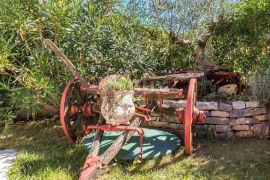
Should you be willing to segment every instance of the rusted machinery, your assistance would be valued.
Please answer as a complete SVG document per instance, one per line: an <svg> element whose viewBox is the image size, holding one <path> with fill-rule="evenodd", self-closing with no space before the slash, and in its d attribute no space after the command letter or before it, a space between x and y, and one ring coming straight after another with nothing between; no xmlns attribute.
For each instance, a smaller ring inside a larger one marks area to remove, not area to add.
<svg viewBox="0 0 270 180"><path fill-rule="evenodd" d="M196 79L191 79L189 85L187 94L183 93L182 89L169 88L165 89L141 88L134 88L135 96L140 97L144 101L144 105L136 105L136 112L129 125L116 125L106 124L101 113L101 101L99 87L97 84L92 84L88 82L81 76L73 65L54 43L49 40L45 40L45 42L63 61L75 76L76 77L68 82L62 94L60 109L60 117L61 123L64 133L69 140L73 142L79 141L84 135L91 133L95 133L94 139L89 154L86 158L85 163L82 169L79 179L90 179L96 176L97 172L103 167L109 164L111 160L115 157L122 147L131 137L136 131L140 137L141 155L142 158L142 144L144 132L142 128L139 127L142 121L151 121L151 114L154 109L159 111L160 116L163 116L162 105L164 99L182 99L186 98L186 107L176 109L176 115L179 121L180 122L184 123L184 137L185 153L189 156L192 152L192 124L197 121L204 122L204 114L195 108L196 98ZM103 134L104 131L122 131L121 135L113 143L102 155L98 155Z"/></svg>
<svg viewBox="0 0 270 180"><path fill-rule="evenodd" d="M233 72L223 69L219 69L215 70L209 70L206 74L207 79L211 80L213 81L213 85L216 90L220 87L227 84L236 84L238 92L241 92L243 88L242 85L241 78L241 74L237 72Z"/></svg>

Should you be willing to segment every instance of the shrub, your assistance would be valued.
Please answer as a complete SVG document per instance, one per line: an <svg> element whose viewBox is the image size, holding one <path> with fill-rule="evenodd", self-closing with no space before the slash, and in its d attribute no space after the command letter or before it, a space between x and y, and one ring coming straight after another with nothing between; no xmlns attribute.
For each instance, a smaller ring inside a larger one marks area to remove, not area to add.
<svg viewBox="0 0 270 180"><path fill-rule="evenodd" d="M200 98L204 96L213 92L213 87L212 83L213 85L212 81L209 80L205 77L202 78L198 80L197 88L198 94L198 98Z"/></svg>
<svg viewBox="0 0 270 180"><path fill-rule="evenodd" d="M178 66L184 64L179 58L184 57L186 53L182 50L178 51L178 47L169 46L169 42L162 29L148 25L144 25L131 14L126 13L126 9L120 1L112 1L108 2L91 0L87 1L78 0L70 1L66 0L62 1L56 1L52 0L44 1L35 0L29 1L13 0L15 1L1 0L0 23L0 90L2 106L4 106L0 112L1 122L8 122L23 108L34 110L41 107L43 104L48 103L58 106L60 93L68 80L73 77L62 62L58 60L56 56L43 46L43 42L44 38L48 38L54 41L72 61L79 70L83 76L90 79L95 76L102 77L112 74L125 72L130 74L133 79L141 76L146 73L153 74L158 74L160 70L169 69L173 66ZM8 118L6 115L8 111L11 115Z"/></svg>
<svg viewBox="0 0 270 180"><path fill-rule="evenodd" d="M250 79L251 91L254 99L258 100L259 101L268 105L270 104L270 73L268 72L264 73L266 74L259 74L253 75Z"/></svg>
<svg viewBox="0 0 270 180"><path fill-rule="evenodd" d="M258 67L264 66L262 63L262 57L265 52L269 51L269 40L267 40L266 36L270 31L270 19L268 18L270 15L270 0L246 0L244 1L237 1L231 4L231 7L227 9L227 13L226 17L224 21L216 30L211 42L212 47L211 51L212 55L212 59L218 62L222 67L230 69L236 71L242 72L244 77L248 73L257 71Z"/></svg>

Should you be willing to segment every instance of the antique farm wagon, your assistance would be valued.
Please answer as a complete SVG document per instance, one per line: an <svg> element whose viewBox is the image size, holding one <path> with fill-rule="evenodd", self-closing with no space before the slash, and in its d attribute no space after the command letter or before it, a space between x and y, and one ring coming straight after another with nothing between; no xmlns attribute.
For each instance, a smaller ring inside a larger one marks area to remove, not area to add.
<svg viewBox="0 0 270 180"><path fill-rule="evenodd" d="M102 97L100 93L100 86L95 82L89 82L81 76L74 66L53 42L49 40L45 40L45 42L67 66L73 74L75 78L68 82L62 94L60 109L60 117L61 123L64 133L69 140L76 143L78 141L87 134L91 133L95 134L93 139L92 146L86 159L80 175L80 179L90 179L96 176L97 172L103 167L109 164L109 163L117 154L125 143L127 143L131 137L136 132L140 136L141 156L142 158L142 144L144 133L143 129L138 126L144 121L151 121L151 116L153 111L157 111L160 117L164 116L163 107L163 99L186 99L186 104L184 108L175 108L175 114L178 118L178 120L184 124L184 139L185 153L189 156L192 152L192 124L197 121L204 122L204 114L195 107L196 99L196 79L188 76L179 75L179 78L184 78L190 82L186 94L183 89L175 88L156 88L158 89L144 87L138 88L134 88L135 96L144 102L140 104L135 104L136 113L132 114L129 125L117 124L110 124L109 121L104 119L104 114L101 113ZM113 143L102 155L98 155L103 134L104 131L123 131ZM166 78L162 77L156 77L154 81L175 81L175 76L167 76Z"/></svg>

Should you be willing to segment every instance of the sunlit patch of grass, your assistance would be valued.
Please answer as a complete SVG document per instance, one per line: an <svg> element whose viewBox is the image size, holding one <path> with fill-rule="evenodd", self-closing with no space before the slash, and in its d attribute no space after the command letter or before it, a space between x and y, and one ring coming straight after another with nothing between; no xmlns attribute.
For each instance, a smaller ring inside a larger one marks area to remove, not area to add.
<svg viewBox="0 0 270 180"><path fill-rule="evenodd" d="M221 140L207 141L203 142L200 138L200 145L198 151L191 156L184 156L183 147L172 154L150 160L144 160L141 162L137 159L130 161L114 160L109 167L104 169L98 176L102 179L201 179L270 179L270 142L262 139L250 138L251 139L229 140ZM61 128L59 122L47 121L34 122L13 126L9 135L7 136L0 132L0 149L13 148L17 150L17 156L12 168L9 172L10 179L66 179L77 179L79 175L80 169L83 165L87 152L82 145L76 145L69 143L64 136Z"/></svg>
<svg viewBox="0 0 270 180"><path fill-rule="evenodd" d="M76 145L69 143L64 136L61 128L58 122L42 121L43 122L30 123L22 125L14 125L12 128L11 134L4 139L4 135L0 135L1 138L0 149L13 148L17 150L17 156L14 162L13 166L9 172L10 179L33 179L73 179L79 175L79 172L82 165L87 152L81 145Z"/></svg>
<svg viewBox="0 0 270 180"><path fill-rule="evenodd" d="M217 140L210 142L208 141L201 144L204 144L196 153L191 156L186 156L183 154L183 150L179 150L174 154L150 160L144 161L142 163L130 162L121 163L110 167L102 176L105 180L111 177L116 177L116 179L242 179L243 177L249 179L270 179L270 141L254 138L250 138L248 139Z"/></svg>

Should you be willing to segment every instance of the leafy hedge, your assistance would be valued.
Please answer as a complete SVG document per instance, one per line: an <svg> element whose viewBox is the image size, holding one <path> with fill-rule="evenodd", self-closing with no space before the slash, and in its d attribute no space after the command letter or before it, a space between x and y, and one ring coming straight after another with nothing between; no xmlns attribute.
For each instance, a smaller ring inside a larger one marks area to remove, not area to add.
<svg viewBox="0 0 270 180"><path fill-rule="evenodd" d="M229 68L233 70L242 72L245 77L248 78L249 74L259 73L263 73L269 68L270 62L270 40L266 37L270 32L270 0L244 0L236 3L231 4L227 9L227 14L225 20L217 30L212 40L212 59L218 62L221 66Z"/></svg>
<svg viewBox="0 0 270 180"><path fill-rule="evenodd" d="M127 13L124 5L117 1L103 1L91 0L87 1L77 0L72 1L66 0L61 1L17 0L12 1L6 0L1 1L0 22L0 89L1 93L0 98L0 111L1 117L0 121L10 122L23 109L29 109L34 113L45 103L50 103L56 106L59 101L60 93L67 81L72 78L71 74L65 67L63 63L56 58L56 56L47 49L42 42L46 38L52 39L66 54L85 77L90 78L97 76L104 76L116 73L129 73L133 78L148 74L158 73L162 70L170 69L174 66L185 66L189 63L181 60L186 56L187 51L172 45L170 45L165 35L160 28L156 28L149 25L143 25L133 17L132 13Z"/></svg>

